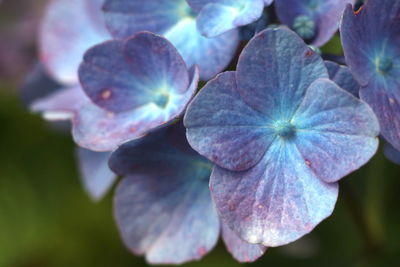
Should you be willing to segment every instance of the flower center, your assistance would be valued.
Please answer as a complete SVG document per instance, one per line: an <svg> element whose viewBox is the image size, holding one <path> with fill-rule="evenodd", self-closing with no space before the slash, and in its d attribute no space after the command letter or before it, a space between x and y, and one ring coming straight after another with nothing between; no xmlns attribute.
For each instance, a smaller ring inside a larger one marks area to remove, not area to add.
<svg viewBox="0 0 400 267"><path fill-rule="evenodd" d="M293 28L299 36L306 40L310 40L311 39L315 36L316 32L316 27L315 22L308 16L302 15L295 18L293 24Z"/></svg>
<svg viewBox="0 0 400 267"><path fill-rule="evenodd" d="M296 132L296 127L291 123L287 121L277 121L273 126L275 130L277 135L281 137L286 139L294 137L294 136Z"/></svg>
<svg viewBox="0 0 400 267"><path fill-rule="evenodd" d="M160 108L164 108L168 105L169 99L170 97L168 93L166 93L162 92L164 93L159 93L155 95L153 102Z"/></svg>
<svg viewBox="0 0 400 267"><path fill-rule="evenodd" d="M393 67L393 62L391 59L387 58L377 58L375 63L377 72L383 75L388 73Z"/></svg>

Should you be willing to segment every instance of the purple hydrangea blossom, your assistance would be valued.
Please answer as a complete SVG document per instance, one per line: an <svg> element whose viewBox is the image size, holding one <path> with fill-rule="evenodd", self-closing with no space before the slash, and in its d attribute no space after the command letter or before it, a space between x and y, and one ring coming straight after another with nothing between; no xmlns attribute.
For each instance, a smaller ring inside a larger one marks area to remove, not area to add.
<svg viewBox="0 0 400 267"><path fill-rule="evenodd" d="M209 192L208 183L212 167L211 163L191 149L186 140L184 126L178 123L158 130L141 139L126 143L113 153L110 159L110 167L118 174L124 177L117 187L114 203L114 215L123 240L129 249L139 255L145 255L148 262L155 264L177 264L201 258L215 246L222 226L222 237L228 249L237 260L244 262L253 261L260 257L266 250L265 246L248 244L239 238L219 219Z"/></svg>
<svg viewBox="0 0 400 267"><path fill-rule="evenodd" d="M198 72L196 67L188 70L184 61L172 44L166 38L147 32L141 32L126 40L115 40L106 42L93 47L86 52L82 63L79 69L79 75L82 87L91 100L81 107L73 118L73 134L75 141L81 146L96 151L111 151L124 142L140 137L153 129L171 121L182 113L197 88Z"/></svg>
<svg viewBox="0 0 400 267"><path fill-rule="evenodd" d="M346 61L354 77L361 86L360 93L360 98L368 103L372 108L379 119L380 123L382 136L396 149L400 150L400 64L400 1L386 0L368 0L359 11L354 12L350 4L345 11L341 26L341 32L342 40Z"/></svg>
<svg viewBox="0 0 400 267"><path fill-rule="evenodd" d="M276 12L280 20L285 24L297 32L300 36L311 44L319 47L328 42L338 29L341 16L347 4L355 2L353 0L276 0L275 2Z"/></svg>
<svg viewBox="0 0 400 267"><path fill-rule="evenodd" d="M320 56L308 47L295 33L284 27L279 27L265 30L252 39L241 54L236 71L222 73L206 85L189 105L184 120L190 145L201 154L217 164L212 173L210 183L213 198L222 218L234 232L250 243L258 243L268 246L279 246L294 241L310 231L333 211L338 191L337 180L364 165L375 153L378 145L379 124L370 107L329 80L327 70Z"/></svg>
<svg viewBox="0 0 400 267"><path fill-rule="evenodd" d="M197 16L185 0L176 0L172 1L156 0L137 1L125 0L106 0L104 8L106 24L112 35L116 38L125 39L140 31L149 31L163 36L169 40L177 49L182 56L189 68L194 65L198 65L200 72L200 79L207 80L213 77L225 68L232 59L234 55L239 42L239 37L238 30L232 30L214 38L207 38L201 35L196 26L196 16Z"/></svg>

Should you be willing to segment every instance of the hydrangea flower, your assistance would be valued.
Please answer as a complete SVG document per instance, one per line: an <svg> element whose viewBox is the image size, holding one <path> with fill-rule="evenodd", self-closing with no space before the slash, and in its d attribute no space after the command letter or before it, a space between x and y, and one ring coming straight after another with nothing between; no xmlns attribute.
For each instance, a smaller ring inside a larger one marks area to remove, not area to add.
<svg viewBox="0 0 400 267"><path fill-rule="evenodd" d="M341 32L342 40L346 61L354 77L361 86L360 93L360 98L368 103L372 108L379 119L381 128L381 134L395 149L400 150L400 48L400 2L389 0L368 0L359 11L354 12L350 4L345 11L341 26Z"/></svg>
<svg viewBox="0 0 400 267"><path fill-rule="evenodd" d="M198 15L196 20L198 29L201 34L207 37L214 37L241 26L249 24L255 21L261 17L265 4L264 0L187 0L189 4Z"/></svg>
<svg viewBox="0 0 400 267"><path fill-rule="evenodd" d="M85 92L91 100L80 108L73 118L73 134L75 141L81 146L96 151L111 151L124 142L142 136L150 130L168 122L172 120L181 114L197 88L198 76L197 68L193 67L189 72L184 61L172 44L163 37L147 32L141 32L126 40L115 40L106 42L93 47L86 52L82 63L79 69L79 75L82 87Z"/></svg>
<svg viewBox="0 0 400 267"><path fill-rule="evenodd" d="M74 85L78 84L77 70L85 51L90 47L105 40L110 39L110 35L106 30L101 9L104 0L51 0L47 6L44 18L42 22L39 38L39 42L40 58L47 69L59 82L70 85Z"/></svg>
<svg viewBox="0 0 400 267"><path fill-rule="evenodd" d="M303 39L307 40L311 44L319 47L328 42L338 29L341 16L347 4L355 2L353 0L276 0L275 3L276 11L277 15L282 22L287 25L299 34Z"/></svg>
<svg viewBox="0 0 400 267"><path fill-rule="evenodd" d="M248 244L235 235L219 218L210 195L208 183L211 172L212 165L209 161L192 150L186 141L184 128L182 124L174 124L151 133L145 137L124 144L113 153L110 159L110 167L118 174L124 177L117 187L114 203L114 215L122 238L129 249L136 254L145 255L148 262L155 264L177 264L201 258L215 246L220 232L228 249L238 261L254 261L264 253L266 248L260 245Z"/></svg>
<svg viewBox="0 0 400 267"><path fill-rule="evenodd" d="M207 80L213 77L227 66L233 57L237 48L239 41L238 29L232 30L214 38L207 38L201 35L196 26L196 15L185 0L164 1L156 0L137 1L125 0L106 0L104 6L105 18L107 27L115 38L123 39L127 38L140 31L149 31L163 36L169 40L177 49L182 56L189 68L194 65L198 65L200 72L200 79Z"/></svg>
<svg viewBox="0 0 400 267"><path fill-rule="evenodd" d="M322 58L308 47L295 33L284 27L279 27L265 30L254 37L244 49L239 59L236 72L224 72L207 84L194 99L188 107L184 120L190 145L201 154L218 165L213 170L210 180L212 195L221 216L231 229L246 241L271 246L283 245L293 241L308 233L333 211L338 192L338 180L366 163L375 154L378 144L379 125L370 107L328 79L328 74Z"/></svg>

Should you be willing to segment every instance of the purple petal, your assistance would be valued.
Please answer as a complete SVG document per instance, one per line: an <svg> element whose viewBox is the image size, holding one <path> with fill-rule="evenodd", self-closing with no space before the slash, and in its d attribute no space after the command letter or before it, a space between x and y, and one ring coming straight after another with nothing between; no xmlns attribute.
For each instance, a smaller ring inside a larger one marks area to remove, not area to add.
<svg viewBox="0 0 400 267"><path fill-rule="evenodd" d="M208 182L212 165L189 148L184 138L184 128L179 125L173 125L154 132L139 140L130 142L121 146L112 156L110 160L110 167L117 172L128 176L118 186L114 202L115 216L121 235L127 247L136 254L145 254L148 262L155 264L178 264L192 260L200 259L206 253L212 249L217 242L220 228L219 219L213 204L208 187ZM179 140L180 146L175 145ZM181 145L187 148L182 149Z"/></svg>
<svg viewBox="0 0 400 267"><path fill-rule="evenodd" d="M197 25L201 34L207 37L214 37L241 26L249 24L261 17L264 6L263 0L237 0L233 1L221 0L215 1L203 1L205 5L202 8L197 18Z"/></svg>
<svg viewBox="0 0 400 267"><path fill-rule="evenodd" d="M242 52L238 63L236 75L237 79L238 91L241 97L248 105L261 112L267 117L274 120L278 119L280 120L291 117L301 102L307 89L313 81L319 78L329 77L326 68L320 56L308 47L296 34L285 27L277 27L268 29L260 33L253 38Z"/></svg>
<svg viewBox="0 0 400 267"><path fill-rule="evenodd" d="M201 154L222 167L233 170L245 170L255 165L261 158L274 138L271 132L263 126L267 125L269 122L268 118L264 118L262 114L248 106L239 96L237 89L234 72L226 72L221 74L207 84L194 99L189 106L184 119L185 127L188 128L187 133L188 140L192 147Z"/></svg>
<svg viewBox="0 0 400 267"><path fill-rule="evenodd" d="M149 103L163 106L169 103L169 98L172 98L171 94L176 95L184 93L188 87L189 81L188 72L185 63L179 54L170 42L164 38L150 33L142 32L125 41L110 41L96 46L92 48L85 53L84 60L79 69L79 77L84 90L94 103L107 110L113 112L126 112L140 107Z"/></svg>
<svg viewBox="0 0 400 267"><path fill-rule="evenodd" d="M313 36L311 38L311 44L318 47L328 42L338 29L341 16L347 4L353 3L355 0L276 0L275 3L276 11L279 18L282 22L292 28L296 28L294 26L296 19L302 16L309 19L314 26Z"/></svg>
<svg viewBox="0 0 400 267"><path fill-rule="evenodd" d="M118 113L109 112L102 109L91 103L88 103L80 109L73 119L73 135L75 142L81 146L96 151L112 151L119 145L125 142L142 136L151 130L161 125L169 122L181 114L197 88L198 77L198 71L196 67L191 70L191 84L185 93L180 95L176 94L171 100L171 106L167 109L159 109L152 104L148 104L128 112Z"/></svg>
<svg viewBox="0 0 400 267"><path fill-rule="evenodd" d="M125 39L140 31L150 31L164 36L175 46L185 61L188 67L198 64L201 79L207 80L213 77L227 66L233 57L239 42L238 30L230 31L222 35L215 38L204 38L197 29L195 15L190 7L185 0L166 1L154 0L147 0L143 2L138 2L127 0L106 0L104 8L106 23L114 37Z"/></svg>
<svg viewBox="0 0 400 267"><path fill-rule="evenodd" d="M90 101L83 91L79 86L61 89L43 98L41 98L32 103L31 107L30 107L33 112L41 113L44 118L51 121L69 120L73 118L75 113L81 109L85 105Z"/></svg>
<svg viewBox="0 0 400 267"><path fill-rule="evenodd" d="M319 179L315 175L302 160L302 156L293 143L287 142L274 142L264 157L255 167L243 172L233 172L215 166L211 178L210 184L213 197L220 215L232 230L248 242L268 246L280 246L294 241L313 230L313 228L332 213L335 205L338 193L338 187L336 183L328 184Z"/></svg>
<svg viewBox="0 0 400 267"><path fill-rule="evenodd" d="M354 96L358 98L359 94L360 85L354 79L348 67L341 65L331 61L325 61L325 64L328 70L329 76L329 78L333 81L340 87L350 93Z"/></svg>
<svg viewBox="0 0 400 267"><path fill-rule="evenodd" d="M85 189L90 196L94 201L98 201L108 192L114 183L117 177L108 167L108 160L111 154L112 153L106 152L95 152L81 148L77 148L77 154L80 174Z"/></svg>
<svg viewBox="0 0 400 267"><path fill-rule="evenodd" d="M388 143L385 143L384 149L384 153L387 158L394 163L400 165L400 151L396 150L393 146Z"/></svg>
<svg viewBox="0 0 400 267"><path fill-rule="evenodd" d="M316 176L326 182L335 182L365 164L375 154L378 147L379 124L376 117L370 107L366 104L340 88L328 79L319 79L310 86L303 101L292 120L298 130L296 134L296 144L301 155L303 164L305 163Z"/></svg>
<svg viewBox="0 0 400 267"><path fill-rule="evenodd" d="M53 76L60 82L70 84L76 84L78 81L77 72L79 64L85 51L93 45L110 38L105 28L100 10L104 0L51 0L47 8L44 19L42 23L40 34L40 56L43 63Z"/></svg>
<svg viewBox="0 0 400 267"><path fill-rule="evenodd" d="M400 3L397 1L385 0L381 1L371 0L366 3L359 11L353 12L351 6L348 6L343 16L341 27L342 40L346 61L354 77L362 86L360 90L360 98L368 103L372 108L380 121L381 133L386 140L399 151L400 149L400 82L399 78L400 74L400 27L398 27L400 20Z"/></svg>
<svg viewBox="0 0 400 267"><path fill-rule="evenodd" d="M226 246L228 250L237 261L242 262L253 262L263 255L267 249L267 247L261 245L255 244L251 244L239 238L226 224L222 223L222 237Z"/></svg>

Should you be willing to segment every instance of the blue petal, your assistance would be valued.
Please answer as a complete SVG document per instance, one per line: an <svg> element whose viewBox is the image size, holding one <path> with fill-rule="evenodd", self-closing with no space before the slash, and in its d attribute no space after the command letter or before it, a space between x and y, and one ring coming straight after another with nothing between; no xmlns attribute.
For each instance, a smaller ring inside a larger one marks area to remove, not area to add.
<svg viewBox="0 0 400 267"><path fill-rule="evenodd" d="M144 2L138 2L127 0L120 1L112 0L107 0L104 7L106 23L114 37L125 39L140 31L147 30L164 36L172 43L173 43L185 61L188 67L195 65L199 66L201 79L208 80L224 69L229 63L233 57L239 42L238 30L233 30L215 38L205 38L197 30L195 14L185 0L166 1L154 0L148 0Z"/></svg>
<svg viewBox="0 0 400 267"><path fill-rule="evenodd" d="M207 1L201 10L197 18L197 25L201 34L207 37L214 37L224 33L237 27L249 24L261 17L264 6L263 0L238 0L234 1L228 0L219 0L217 1Z"/></svg>
<svg viewBox="0 0 400 267"><path fill-rule="evenodd" d="M314 25L310 43L318 47L328 42L338 29L341 16L347 4L353 3L355 0L276 0L275 3L276 11L279 18L282 22L292 28L293 28L296 18L302 17L310 19L310 23Z"/></svg>
<svg viewBox="0 0 400 267"><path fill-rule="evenodd" d="M222 220L226 222L232 230L248 242L268 246L280 246L294 241L313 230L313 228L332 213L335 205L338 193L338 187L336 183L328 184L319 179L302 161L302 156L294 144L287 142L274 142L262 160L254 167L246 171L236 172L229 171L216 166L211 176L210 186L214 200Z"/></svg>
<svg viewBox="0 0 400 267"><path fill-rule="evenodd" d="M73 118L75 113L77 112L85 105L90 101L83 91L78 85L73 87L60 89L45 97L40 98L32 103L30 109L34 112L41 113L44 118L48 120L53 121L69 120Z"/></svg>
<svg viewBox="0 0 400 267"><path fill-rule="evenodd" d="M370 107L365 103L359 100L330 81L326 79L319 79L310 86L304 99L292 120L297 129L296 138L295 142L302 157L302 163L307 165L317 177L327 182L334 182L365 164L375 153L378 147L379 124L376 117Z"/></svg>
<svg viewBox="0 0 400 267"><path fill-rule="evenodd" d="M173 125L150 134L142 139L125 144L118 149L112 156L110 160L110 167L118 173L127 175L118 186L114 202L115 216L121 235L126 245L136 254L145 254L149 263L168 264L178 264L192 260L199 259L206 253L213 248L217 241L220 229L219 220L208 189L208 182L212 165L189 148L185 142L183 126Z"/></svg>
<svg viewBox="0 0 400 267"><path fill-rule="evenodd" d="M237 261L242 262L253 262L263 255L267 249L266 247L261 245L255 244L251 244L239 238L236 233L235 233L224 223L222 223L222 237L226 246L228 250Z"/></svg>
<svg viewBox="0 0 400 267"><path fill-rule="evenodd" d="M243 100L250 106L266 115L263 115L273 120L281 120L291 118L304 97L306 91L312 82L318 78L322 78L329 77L326 68L320 56L308 47L296 34L285 27L278 27L265 30L252 39L243 51L239 59L236 76L237 78L238 92Z"/></svg>
<svg viewBox="0 0 400 267"><path fill-rule="evenodd" d="M264 127L270 121L259 112L253 109L243 101L237 91L235 76L235 72L226 72L221 74L207 84L194 99L189 106L184 119L185 127L188 128L187 133L188 140L192 147L200 153L222 167L233 170L245 170L255 165L261 158L274 138L271 132Z"/></svg>
<svg viewBox="0 0 400 267"><path fill-rule="evenodd" d="M79 64L85 51L90 47L111 37L106 31L101 12L101 6L105 0L52 0L47 7L44 19L41 26L39 47L41 60L52 75L60 82L70 84L76 84L78 81L77 72Z"/></svg>
<svg viewBox="0 0 400 267"><path fill-rule="evenodd" d="M387 158L394 163L400 165L400 151L396 150L393 146L388 143L385 143L384 149L384 153Z"/></svg>
<svg viewBox="0 0 400 267"><path fill-rule="evenodd" d="M329 78L333 81L340 87L350 93L354 96L358 98L359 97L359 93L360 85L354 79L348 67L341 65L331 61L325 61L325 64L327 68L329 74Z"/></svg>
<svg viewBox="0 0 400 267"><path fill-rule="evenodd" d="M119 145L125 142L142 136L155 128L171 121L183 112L187 104L192 97L197 87L199 77L197 68L192 68L191 73L191 84L185 93L174 95L167 109L160 109L151 103L132 110L127 112L117 113L109 112L97 106L90 102L85 104L75 115L73 119L73 136L76 143L83 147L96 151L112 151Z"/></svg>
<svg viewBox="0 0 400 267"><path fill-rule="evenodd" d="M185 92L189 83L188 71L183 60L171 43L164 38L153 34L152 33L140 33L125 41L110 41L96 46L92 48L85 53L84 60L79 69L79 77L84 90L94 103L109 111L118 112L128 111L150 103L163 106L168 104L174 94L181 94ZM161 97L165 98L165 103L159 102Z"/></svg>
<svg viewBox="0 0 400 267"><path fill-rule="evenodd" d="M111 154L112 153L106 152L95 152L81 148L77 148L77 153L80 175L85 189L90 196L94 201L100 200L110 189L114 183L116 179L116 175L109 169L108 164L108 160Z"/></svg>
<svg viewBox="0 0 400 267"><path fill-rule="evenodd" d="M400 149L400 50L400 27L398 27L400 20L400 3L397 1L386 0L380 1L371 0L366 3L360 11L354 13L350 5L348 6L344 14L341 29L342 40L346 61L354 77L362 86L360 93L360 98L368 103L372 108L379 119L381 127L381 132L384 138L399 151Z"/></svg>

